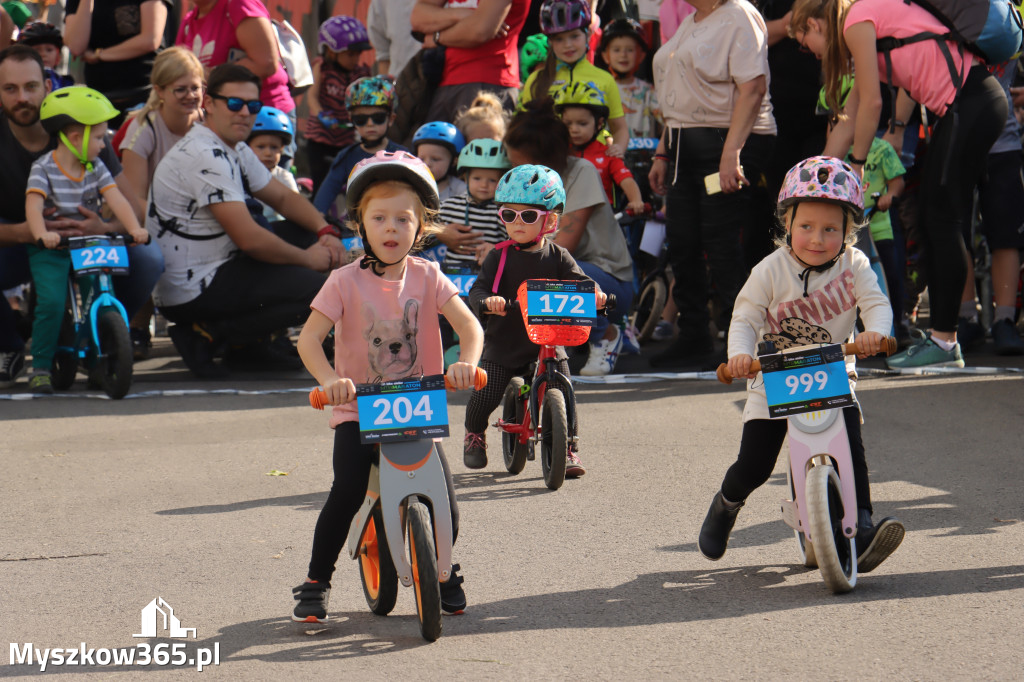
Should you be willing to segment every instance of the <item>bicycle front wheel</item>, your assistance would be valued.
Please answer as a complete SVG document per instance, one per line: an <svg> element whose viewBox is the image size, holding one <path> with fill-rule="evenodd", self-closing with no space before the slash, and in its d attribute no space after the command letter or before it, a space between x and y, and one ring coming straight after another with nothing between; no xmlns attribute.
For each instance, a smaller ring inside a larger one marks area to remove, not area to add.
<svg viewBox="0 0 1024 682"><path fill-rule="evenodd" d="M90 382L98 386L110 397L114 399L124 398L131 386L133 371L133 349L127 324L119 312L113 308L103 308L99 313L97 324L99 343L98 352L102 354L90 369Z"/></svg>
<svg viewBox="0 0 1024 682"><path fill-rule="evenodd" d="M420 502L411 502L407 509L407 532L409 552L412 570L417 612L419 618L421 634L427 641L436 641L442 633L442 616L440 596L440 587L434 538L430 517L426 506Z"/></svg>
<svg viewBox="0 0 1024 682"><path fill-rule="evenodd" d="M541 462L545 483L550 490L557 490L564 483L569 433L564 394L559 389L547 388L541 408Z"/></svg>
<svg viewBox="0 0 1024 682"><path fill-rule="evenodd" d="M821 465L810 468L806 483L806 498L811 535L813 539L815 556L826 586L834 593L844 593L853 589L857 579L857 556L855 539L844 536L842 524L844 506L838 474L832 466Z"/></svg>

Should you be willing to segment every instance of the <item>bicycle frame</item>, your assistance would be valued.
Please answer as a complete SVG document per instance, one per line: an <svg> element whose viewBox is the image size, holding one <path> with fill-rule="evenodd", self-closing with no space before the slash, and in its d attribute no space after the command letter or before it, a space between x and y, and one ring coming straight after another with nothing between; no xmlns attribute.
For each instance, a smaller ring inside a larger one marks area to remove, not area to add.
<svg viewBox="0 0 1024 682"><path fill-rule="evenodd" d="M358 560L362 537L375 507L380 506L391 557L402 584L407 587L413 584L412 566L405 554L405 511L410 497L420 498L429 503L432 512L439 580L445 583L451 575L451 556L453 540L451 510L444 473L435 443L431 440L415 440L380 444L379 449L379 462L371 466L366 496L351 526L348 541L349 556ZM401 537L404 542L396 542Z"/></svg>
<svg viewBox="0 0 1024 682"><path fill-rule="evenodd" d="M81 359L87 358L89 348L95 348L97 357L103 355L98 332L97 321L99 311L105 307L115 308L128 325L129 321L125 308L112 293L111 274L104 272L91 274L75 275L69 279L69 298L75 330L75 348L60 347L58 351L73 352ZM93 285L89 287L90 293L84 297L80 306L77 295L81 289L80 280L87 280ZM87 314L83 314L83 308L87 310Z"/></svg>
<svg viewBox="0 0 1024 682"><path fill-rule="evenodd" d="M532 438L535 444L540 442L540 429L534 428L533 415L537 415L549 383L556 384L566 398L566 416L569 424L574 423L576 406L575 395L571 381L557 369L557 361L555 353L556 346L542 344L538 355L537 366L530 387L530 394L527 401L528 409L524 411L522 424L509 423L499 418L497 425L505 432L517 435L519 444L527 445ZM575 445L577 441L577 436L570 436L570 444Z"/></svg>

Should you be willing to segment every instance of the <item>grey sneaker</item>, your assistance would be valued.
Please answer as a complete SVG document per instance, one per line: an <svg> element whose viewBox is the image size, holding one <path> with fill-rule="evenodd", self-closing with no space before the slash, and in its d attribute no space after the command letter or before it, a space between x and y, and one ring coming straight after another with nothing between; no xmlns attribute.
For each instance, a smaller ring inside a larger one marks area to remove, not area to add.
<svg viewBox="0 0 1024 682"><path fill-rule="evenodd" d="M0 387L7 388L14 386L19 375L23 372L25 363L25 354L23 349L18 351L0 352Z"/></svg>
<svg viewBox="0 0 1024 682"><path fill-rule="evenodd" d="M293 609L292 620L298 622L322 623L328 620L327 612L330 590L329 583L308 580L302 584L292 589L293 598L299 602Z"/></svg>
<svg viewBox="0 0 1024 682"><path fill-rule="evenodd" d="M1024 340L1022 340L1018 331L1012 320L1005 318L995 322L991 328L995 354L1003 356L1015 356L1024 354Z"/></svg>
<svg viewBox="0 0 1024 682"><path fill-rule="evenodd" d="M51 379L51 373L44 371L36 371L29 377L29 388L31 393L39 395L53 395L54 390Z"/></svg>

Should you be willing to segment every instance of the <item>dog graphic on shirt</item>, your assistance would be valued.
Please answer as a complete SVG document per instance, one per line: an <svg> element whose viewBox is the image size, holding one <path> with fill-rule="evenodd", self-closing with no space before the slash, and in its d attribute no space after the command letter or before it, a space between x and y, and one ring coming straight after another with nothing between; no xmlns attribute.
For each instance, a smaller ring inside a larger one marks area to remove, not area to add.
<svg viewBox="0 0 1024 682"><path fill-rule="evenodd" d="M374 307L367 303L363 304L362 309L365 325L364 335L368 349L368 364L370 371L370 381L376 382L396 380L412 376L418 376L422 373L421 369L416 369L418 356L417 334L418 330L418 300L408 300L405 305L403 318L395 320L378 319Z"/></svg>

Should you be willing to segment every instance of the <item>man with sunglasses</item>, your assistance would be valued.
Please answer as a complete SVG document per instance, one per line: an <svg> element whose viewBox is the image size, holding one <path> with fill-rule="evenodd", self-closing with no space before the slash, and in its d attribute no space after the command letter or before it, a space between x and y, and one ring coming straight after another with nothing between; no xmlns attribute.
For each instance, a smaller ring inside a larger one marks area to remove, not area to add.
<svg viewBox="0 0 1024 682"><path fill-rule="evenodd" d="M260 108L260 79L245 67L229 62L211 70L203 103L206 114L204 123L193 127L162 159L153 177L146 226L163 251L167 265L153 296L165 317L176 324L168 331L190 370L202 379L226 376L226 369L213 361L222 347L260 350L243 354L251 368L296 369L298 363L288 347L269 344L273 333L301 324L308 314L308 306L325 281L325 272L341 264L344 252L334 230L308 201L273 178L246 143ZM284 239L256 223L245 202L251 197L264 202L298 228Z"/></svg>
<svg viewBox="0 0 1024 682"><path fill-rule="evenodd" d="M33 241L25 219L25 194L32 162L56 148L58 138L49 136L40 122L40 105L52 86L45 74L42 60L34 49L25 45L14 45L0 51L0 191L0 239L0 291L27 283L31 278L27 253L23 245ZM132 248L128 276L114 278L115 293L131 318L147 299L163 268L163 260L159 247L151 244ZM0 294L0 388L12 385L24 367L24 341L18 333L17 320L5 297ZM81 220L62 218L47 221L47 228L62 235L100 234L116 229L90 210L80 206ZM134 196L110 145L101 150L100 158L107 167L122 193L130 197Z"/></svg>

